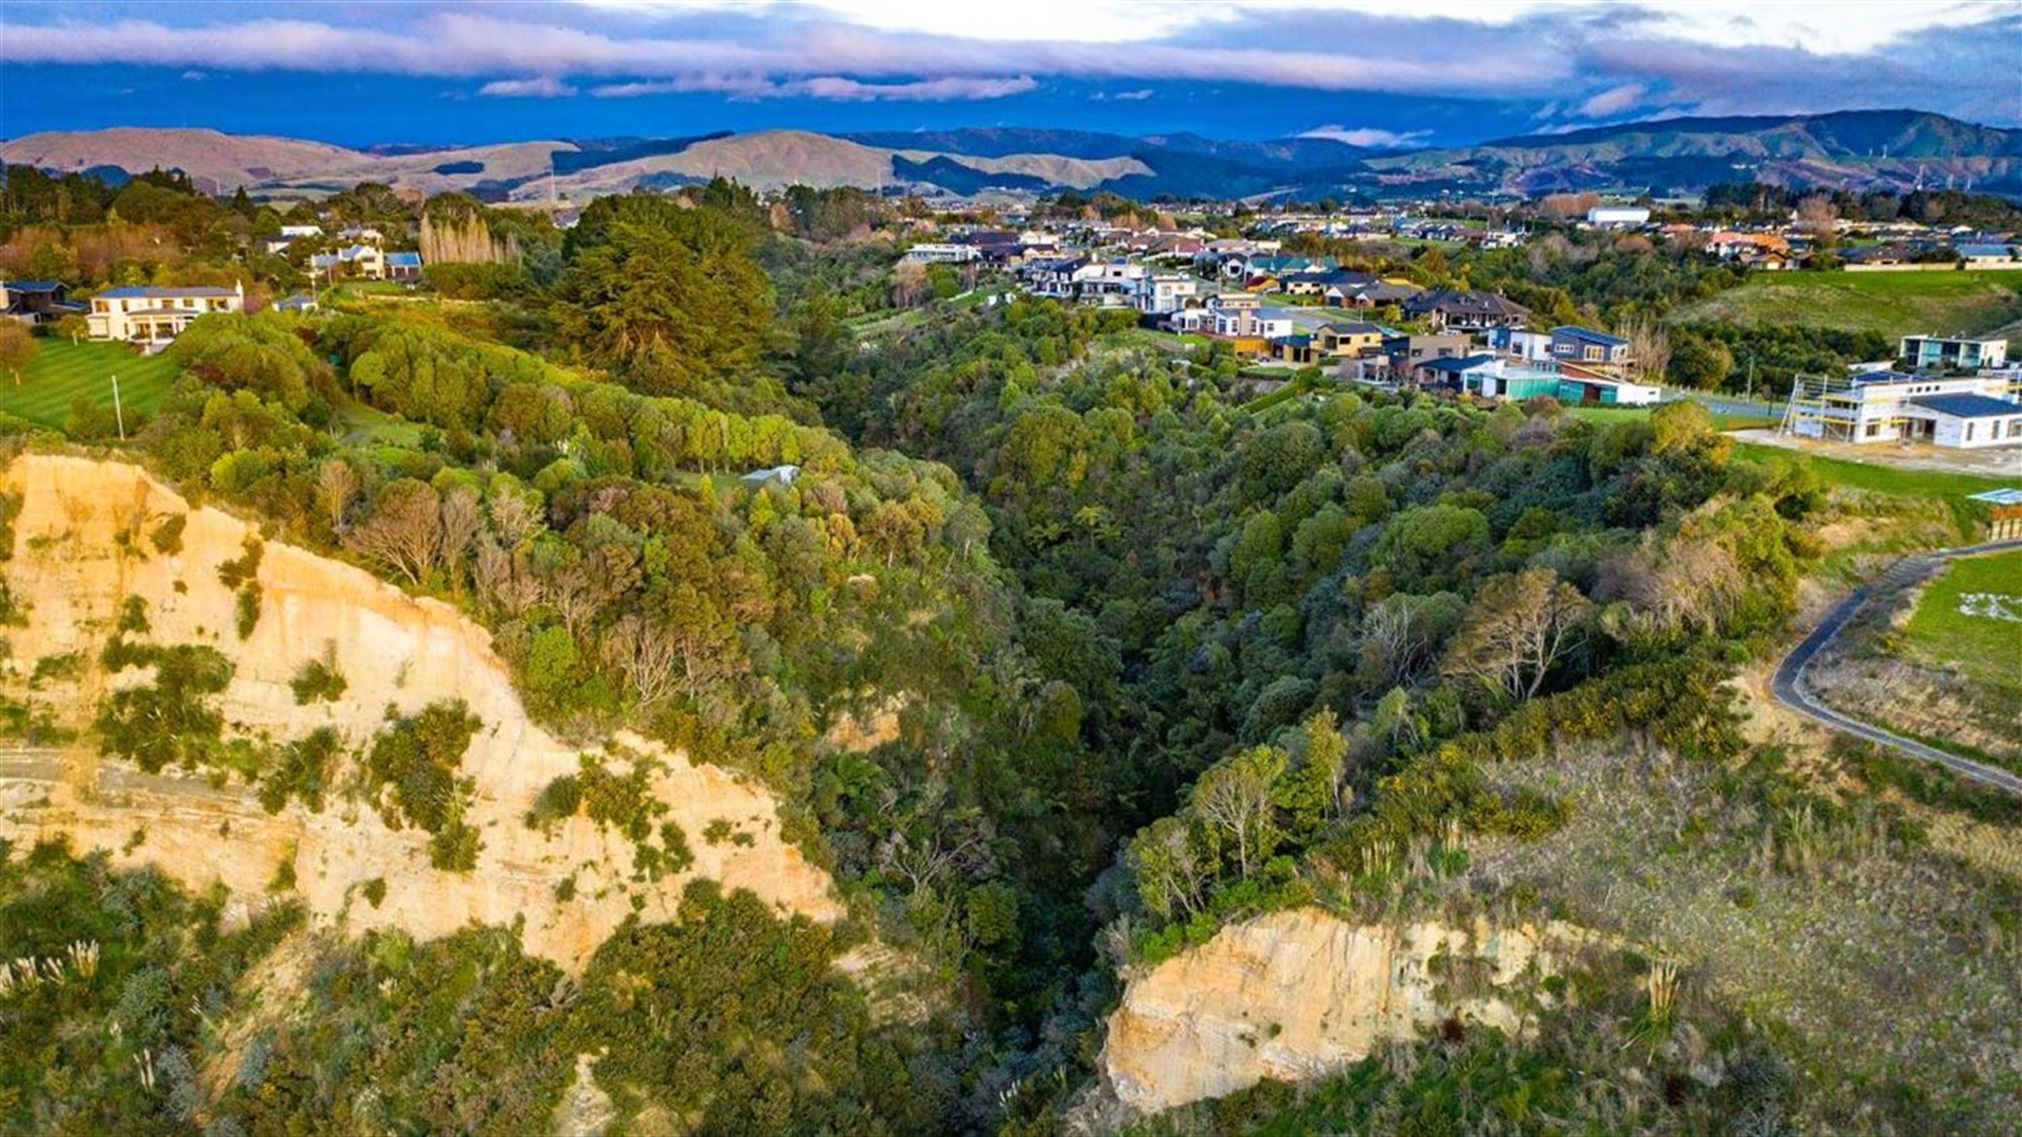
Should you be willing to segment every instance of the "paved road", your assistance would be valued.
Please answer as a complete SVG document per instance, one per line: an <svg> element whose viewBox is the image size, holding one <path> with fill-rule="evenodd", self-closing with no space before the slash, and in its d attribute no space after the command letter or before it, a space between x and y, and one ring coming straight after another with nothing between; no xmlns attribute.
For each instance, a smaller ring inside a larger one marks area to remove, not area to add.
<svg viewBox="0 0 2022 1137"><path fill-rule="evenodd" d="M1803 673L1810 660L1832 640L1880 587L1902 585L1927 577L1951 558L2022 548L2022 541L2010 540L1909 556L1893 565L1876 584L1859 589L1833 609L1810 635L1784 658L1771 681L1773 698L1787 707L1832 728L1892 748L1912 758L1944 766L1968 778L2022 796L2022 778L2008 771L1964 758L1851 718L1815 701L1805 687Z"/></svg>

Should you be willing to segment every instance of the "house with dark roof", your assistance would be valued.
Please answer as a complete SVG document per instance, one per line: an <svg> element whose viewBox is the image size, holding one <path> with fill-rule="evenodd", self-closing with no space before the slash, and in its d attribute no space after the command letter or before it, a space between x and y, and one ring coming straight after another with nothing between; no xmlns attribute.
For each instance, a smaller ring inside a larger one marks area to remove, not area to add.
<svg viewBox="0 0 2022 1137"><path fill-rule="evenodd" d="M31 325L57 320L69 315L85 313L86 306L68 301L66 284L55 281L0 281L0 315Z"/></svg>
<svg viewBox="0 0 2022 1137"><path fill-rule="evenodd" d="M1496 327L1522 327L1530 318L1529 310L1498 293L1460 290L1435 290L1421 293L1403 301L1401 307L1404 318L1425 321L1437 329L1472 331L1480 331Z"/></svg>
<svg viewBox="0 0 2022 1137"><path fill-rule="evenodd" d="M1906 415L1921 426L1928 424L1923 433L1926 440L1940 446L1964 449L1975 449L2006 445L2022 445L2022 404L1978 393L1955 393L1912 397L1907 401Z"/></svg>
<svg viewBox="0 0 2022 1137"><path fill-rule="evenodd" d="M417 280L421 277L422 263L421 253L415 251L400 251L385 254L384 261L386 279L400 281L410 281Z"/></svg>
<svg viewBox="0 0 2022 1137"><path fill-rule="evenodd" d="M1631 362L1629 341L1624 338L1574 325L1563 325L1551 329L1550 353L1555 359L1602 367L1621 366Z"/></svg>
<svg viewBox="0 0 2022 1137"><path fill-rule="evenodd" d="M215 286L177 287L149 286L125 286L102 291L91 298L91 309L87 316L91 338L139 343L152 347L170 342L200 316L216 312L243 312L244 294L241 284L230 288Z"/></svg>

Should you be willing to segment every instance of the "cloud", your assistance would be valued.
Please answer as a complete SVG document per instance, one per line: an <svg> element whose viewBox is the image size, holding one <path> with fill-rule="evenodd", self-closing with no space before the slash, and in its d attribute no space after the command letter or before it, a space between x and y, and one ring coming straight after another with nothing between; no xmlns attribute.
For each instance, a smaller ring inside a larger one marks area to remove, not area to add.
<svg viewBox="0 0 2022 1137"><path fill-rule="evenodd" d="M1780 113L1862 106L1917 106L2004 124L2022 119L2013 61L2022 23L2013 6L1858 3L1828 19L1802 0L1647 0L1634 4L1483 0L1420 16L1386 0L1219 0L1023 0L1011 5L927 5L911 0L727 3L716 0L593 0L506 5L460 0L427 5L295 2L254 9L217 5L127 7L121 19L87 19L57 7L9 10L0 63L158 66L204 72L279 70L444 77L472 81L492 97L560 97L578 84L602 98L707 91L733 98L806 98L848 102L924 102L1003 98L1031 92L1049 77L1133 87L1108 98L1135 99L1183 82L1508 101L1530 107L1557 103L1541 123L1592 121L1663 104L1706 113Z"/></svg>
<svg viewBox="0 0 2022 1137"><path fill-rule="evenodd" d="M1111 97L1120 101L1142 101L1152 99L1155 93L1153 89L1146 88L1117 92Z"/></svg>
<svg viewBox="0 0 2022 1137"><path fill-rule="evenodd" d="M1647 94L1645 86L1639 83L1625 83L1602 92L1581 103L1574 113L1583 118L1596 119L1618 114L1642 102Z"/></svg>
<svg viewBox="0 0 2022 1137"><path fill-rule="evenodd" d="M208 77L207 73L200 70L192 69L183 72L180 77L185 81L198 82L205 81Z"/></svg>
<svg viewBox="0 0 2022 1137"><path fill-rule="evenodd" d="M1334 124L1327 124L1301 133L1296 137L1331 140L1362 148L1401 148L1415 145L1427 138L1430 132L1424 131L1394 132L1386 129L1370 127L1349 128Z"/></svg>
<svg viewBox="0 0 2022 1137"><path fill-rule="evenodd" d="M541 76L529 79L492 81L479 88L479 96L510 98L553 98L573 96L578 93L576 88L551 76Z"/></svg>

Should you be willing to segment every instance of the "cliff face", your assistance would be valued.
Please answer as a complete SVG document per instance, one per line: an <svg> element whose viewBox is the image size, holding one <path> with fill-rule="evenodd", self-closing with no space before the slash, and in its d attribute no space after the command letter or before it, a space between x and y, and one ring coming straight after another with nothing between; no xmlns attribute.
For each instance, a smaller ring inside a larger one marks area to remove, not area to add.
<svg viewBox="0 0 2022 1137"><path fill-rule="evenodd" d="M1352 925L1314 907L1280 912L1224 928L1205 944L1128 977L1123 1002L1110 1018L1100 1066L1113 1099L1132 1113L1152 1113L1238 1091L1264 1079L1306 1079L1366 1057L1381 1041L1403 1038L1453 1017L1514 1032L1522 1030L1522 1007L1534 981L1554 973L1593 936L1566 924L1496 929L1482 922L1468 929L1425 923L1397 927Z"/></svg>
<svg viewBox="0 0 2022 1137"><path fill-rule="evenodd" d="M145 600L150 642L206 644L228 656L236 671L218 703L230 734L285 743L326 725L339 733L348 749L331 782L342 784L392 708L407 715L434 701L461 698L482 722L459 771L476 782L476 797L466 817L484 842L473 871L456 874L430 868L426 832L389 829L371 807L333 792L320 814L292 801L278 814L266 814L245 783L166 769L158 777L98 756L90 739L62 749L0 751L0 836L23 842L64 833L78 852L106 850L122 863L152 863L187 886L226 885L239 903L261 903L284 861L314 918L353 928L398 927L420 938L447 934L469 923L522 925L525 948L574 969L633 911L650 920L671 917L686 881L700 875L751 891L781 909L827 920L840 914L826 875L780 838L776 799L756 784L632 736L611 740L661 766L651 790L685 834L695 864L651 882L632 881L632 844L579 814L543 834L522 822L535 797L553 778L576 771L582 748L565 744L528 720L487 632L447 604L406 595L362 570L280 543L266 542L255 578L262 590L259 620L244 640L235 632L235 592L220 581L217 566L242 555L250 528L219 509L195 508L131 464L26 454L0 474L0 493L21 495L11 556L0 570L28 623L1 631L10 649L0 661L0 690L74 728L89 724L108 689L146 678L105 672L97 660L129 595ZM298 705L289 683L306 661L331 658L348 685L337 701ZM158 524L185 517L180 550L164 554L148 537ZM39 661L76 654L74 677L29 682ZM702 835L718 819L733 825L738 840L710 844ZM360 886L383 880L382 902L369 904ZM558 900L557 885L572 878L574 895Z"/></svg>

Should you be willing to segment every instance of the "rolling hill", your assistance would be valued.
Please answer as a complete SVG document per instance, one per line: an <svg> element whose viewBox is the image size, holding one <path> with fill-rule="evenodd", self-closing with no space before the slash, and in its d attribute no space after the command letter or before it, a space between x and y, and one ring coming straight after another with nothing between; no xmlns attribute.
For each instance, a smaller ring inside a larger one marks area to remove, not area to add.
<svg viewBox="0 0 2022 1137"><path fill-rule="evenodd" d="M240 186L273 197L319 196L367 179L427 194L460 188L494 198L539 199L553 190L574 199L646 185L680 184L721 175L761 189L793 184L901 188L966 196L991 191L1104 190L1132 197L1410 196L1602 189L1689 195L1715 183L1751 180L1860 189L1967 188L2022 198L2022 132L1972 124L1925 112L1892 110L1777 117L1677 118L1495 140L1468 147L1378 153L1330 139L1216 140L1190 134L1142 136L1037 128L993 128L833 135L794 130L577 141L548 140L434 149L394 145L363 150L289 138L227 135L211 130L121 129L36 134L0 143L0 160L60 170L179 168L222 192Z"/></svg>

